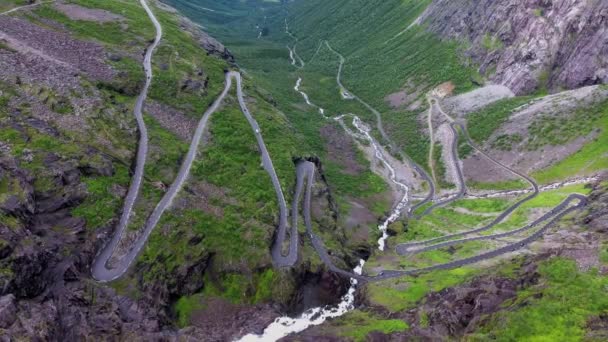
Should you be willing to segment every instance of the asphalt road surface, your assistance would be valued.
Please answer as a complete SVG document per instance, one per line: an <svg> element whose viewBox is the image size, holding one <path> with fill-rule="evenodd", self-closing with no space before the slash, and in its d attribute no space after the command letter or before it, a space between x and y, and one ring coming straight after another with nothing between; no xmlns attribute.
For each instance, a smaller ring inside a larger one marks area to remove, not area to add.
<svg viewBox="0 0 608 342"><path fill-rule="evenodd" d="M143 118L142 109L147 96L152 79L152 75L151 58L162 37L162 28L145 0L140 0L141 5L143 6L154 25L156 30L155 40L146 51L143 63L146 77L145 84L136 101L134 112L138 126L139 136L139 141L136 159L136 165L129 189L126 196L120 221L112 238L106 246L101 250L96 258L92 267L92 274L94 278L100 281L110 281L115 279L124 274L133 260L128 260L129 256L125 257L121 263L115 268L111 270L106 268L106 264L112 255L118 244L127 226L143 180L144 170L148 149L148 133Z"/></svg>
<svg viewBox="0 0 608 342"><path fill-rule="evenodd" d="M188 152L174 181L155 208L153 212L147 220L142 233L132 245L126 255L121 258L113 267L108 267L108 262L114 253L125 231L142 183L145 163L148 147L148 137L146 127L143 120L142 110L152 78L151 57L162 36L162 28L147 4L145 0L139 0L156 28L156 37L151 46L147 49L143 64L146 75L146 82L137 100L134 111L137 121L140 135L136 167L126 199L120 221L111 239L99 252L94 261L91 271L94 278L102 282L112 281L124 275L135 260L145 245L152 231L157 225L166 209L170 207L172 202L183 186L189 175L192 164L196 158L199 145L208 123L210 117L220 106L232 85L232 79L236 80L238 101L242 111L255 134L261 154L263 166L270 176L277 195L280 208L279 226L277 235L283 242L286 232L287 226L287 208L281 187L270 157L262 137L260 127L247 108L243 95L241 75L237 72L230 72L226 74L225 88L221 94L207 110L199 122ZM273 248L273 258L278 266L293 266L297 260L297 246L298 242L297 225L292 230L290 236L290 251L286 256L282 255L278 243Z"/></svg>

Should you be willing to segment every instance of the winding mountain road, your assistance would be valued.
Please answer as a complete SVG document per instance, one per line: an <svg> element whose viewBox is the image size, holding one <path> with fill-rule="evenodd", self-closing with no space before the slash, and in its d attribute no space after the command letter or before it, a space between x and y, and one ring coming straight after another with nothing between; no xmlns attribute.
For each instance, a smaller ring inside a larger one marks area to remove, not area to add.
<svg viewBox="0 0 608 342"><path fill-rule="evenodd" d="M439 270L447 270L464 266L482 261L487 260L509 253L514 252L522 248L538 239L549 229L555 225L565 216L575 211L580 210L587 205L587 197L582 195L576 194L571 195L555 209L539 218L537 224L546 220L551 219L548 223L526 238L499 248L470 257L422 268L407 270L386 270L372 276L359 274L352 272L346 271L336 266L322 241L313 231L310 211L312 187L314 181L315 165L310 162L305 161L298 163L296 168L297 178L296 196L293 201L299 202L304 184L304 179L306 179L306 192L303 211L304 219L308 235L314 248L322 261L332 272L364 282L373 282L413 275ZM575 205L569 206L575 200L579 202Z"/></svg>
<svg viewBox="0 0 608 342"><path fill-rule="evenodd" d="M544 215L523 227L505 232L482 236L447 241L419 248L402 250L400 252L401 255L412 255L460 244L473 241L482 241L495 240L520 234L528 231L534 228L568 208L574 200L578 200L580 203L580 197L581 195L575 194L568 197L556 207Z"/></svg>
<svg viewBox="0 0 608 342"><path fill-rule="evenodd" d="M107 264L114 253L126 228L141 186L148 145L147 131L143 119L142 110L152 79L151 57L162 37L162 29L145 0L139 0L156 28L155 40L146 52L143 64L146 75L145 85L137 100L134 110L140 134L136 168L125 202L120 221L111 240L101 249L92 266L92 276L100 282L112 281L124 275L135 260L162 216L182 188L189 175L192 164L196 157L201 140L211 116L219 108L232 86L232 80L236 80L236 92L240 108L255 134L264 169L270 176L279 203L279 220L274 242L271 248L272 259L276 267L290 267L296 264L298 257L299 238L298 227L298 209L302 193L304 193L303 214L307 232L313 246L323 262L334 272L361 281L376 281L416 274L435 270L456 268L517 250L538 238L562 217L585 206L587 202L586 197L581 195L572 195L550 212L527 226L509 234L514 234L528 230L551 218L547 224L530 236L515 243L472 257L419 269L398 271L387 270L373 276L366 276L340 269L334 264L321 239L313 232L311 216L312 187L314 183L315 164L305 161L296 164L296 175L297 179L292 212L292 227L288 223L288 210L282 188L262 136L260 127L247 108L242 88L242 79L240 73L233 71L226 73L225 87L220 95L204 114L199 123L187 154L175 180L147 220L142 233L132 245L127 254L111 267ZM470 231L453 234L438 238L410 243L397 246L397 252L404 255L411 251L411 247L439 248L442 241L475 233L492 228L520 206L538 194L538 185L530 178L496 161L475 146L468 135L465 126L454 122L450 126L454 132L455 140L458 136L457 128L461 129L470 145L480 153L502 167L526 179L534 187L534 193L510 207L487 226ZM391 173L391 178L397 183L395 170L384 159L378 145L360 120L354 115L353 125L360 131L362 136L373 142L380 159L385 161ZM405 196L385 222L386 226L401 215L407 203L407 185L400 183L405 189ZM384 132L379 112L349 92L356 99L377 116L378 129L388 142L393 145ZM432 191L423 203L430 201L434 192L433 182L424 171L420 170L420 174L428 180ZM344 58L339 54L326 42L327 47L340 57L340 66L337 80L339 85ZM293 89L301 92L308 104L313 105L308 99L307 95L299 90L301 78ZM289 228L288 252L284 255L283 250ZM457 158L457 139L452 146L453 157ZM448 243L455 244L482 238L477 237ZM322 108L318 107L322 115L327 119ZM572 205L573 200L578 200L578 204ZM459 175L464 183L461 169ZM341 120L342 116L333 119Z"/></svg>
<svg viewBox="0 0 608 342"><path fill-rule="evenodd" d="M430 214L435 209L439 207L445 206L462 198L466 195L466 185L463 172L459 161L457 148L459 139L458 140L459 134L453 123L449 124L452 136L452 140L450 143L451 147L450 148L451 152L450 156L453 167L456 171L458 191L456 194L451 195L447 198L438 201L429 207L425 209L423 213L419 215L412 214L412 217L419 219ZM428 104L432 107L429 110L429 127L432 132L431 114L433 106L439 106L437 100L431 100ZM432 147L429 158L433 158L432 151ZM431 134L431 141L433 138ZM432 162L430 159L429 164Z"/></svg>
<svg viewBox="0 0 608 342"><path fill-rule="evenodd" d="M276 266L281 267L293 266L297 260L297 248L298 242L297 225L291 226L289 254L285 255L281 254L281 246L286 234L288 226L287 215L287 207L280 183L262 136L260 127L247 108L242 89L242 81L240 73L233 71L226 73L225 89L204 114L199 123L188 152L181 166L177 177L156 207L152 214L147 221L143 233L133 244L128 254L121 259L118 265L113 268L107 267L107 262L114 252L124 230L124 226L116 231L111 241L102 250L94 262L92 269L93 277L100 281L109 281L117 279L125 273L136 258L163 214L171 205L173 200L182 188L189 175L192 164L196 158L199 146L211 115L217 110L232 87L232 79L236 80L238 102L242 112L248 121L256 137L261 156L263 166L269 175L275 189L279 206L279 224L277 238L272 249L272 256Z"/></svg>
<svg viewBox="0 0 608 342"><path fill-rule="evenodd" d="M137 100L134 111L137 120L140 137L135 171L125 201L120 221L110 241L100 250L93 263L91 270L93 278L101 282L106 282L114 280L124 275L135 260L145 245L151 233L158 223L163 214L170 206L188 178L193 162L196 158L199 146L211 115L217 110L232 87L232 79L236 80L238 102L242 111L255 134L261 154L262 164L269 175L275 189L279 205L279 216L278 241L283 241L285 237L287 228L287 207L280 183L269 154L262 137L260 127L247 108L242 89L242 81L240 73L232 71L226 74L225 86L221 94L206 111L200 120L186 156L174 181L148 218L141 234L133 244L127 253L112 267L108 266L108 262L116 250L126 228L141 186L148 147L148 139L147 130L143 119L142 110L152 79L151 57L162 37L162 28L145 0L139 0L156 28L156 37L151 46L147 49L143 64L146 75L146 82ZM290 249L288 254L284 256L278 243L272 248L272 256L278 266L293 266L297 260L297 247L298 241L297 226L293 226L290 236Z"/></svg>
<svg viewBox="0 0 608 342"><path fill-rule="evenodd" d="M539 192L539 186L532 178L501 163L496 160L476 146L470 138L464 125L455 122L451 124L452 130L459 126L468 143L472 148L497 165L522 178L528 182L533 187L533 192L524 198L518 201L504 211L488 224L476 229L450 234L439 237L426 240L401 244L396 247L397 254L404 255L414 247L437 243L442 241L461 237L486 231L491 229L509 216L522 205L538 196ZM457 158L457 152L455 147L452 152Z"/></svg>
<svg viewBox="0 0 608 342"><path fill-rule="evenodd" d="M152 79L152 69L151 62L152 56L162 37L162 28L152 11L145 0L139 0L146 11L156 30L156 35L153 42L146 51L143 63L146 77L145 83L136 101L134 109L134 114L137 122L139 134L139 141L136 159L136 166L124 204L122 214L114 235L110 241L101 251L98 255L92 267L92 274L94 278L100 281L110 281L119 277L124 274L143 245L136 242L135 245L140 245L139 248L133 248L131 253L124 257L119 266L113 269L109 269L105 266L114 252L127 226L143 180L144 170L148 149L148 135L146 126L143 118L142 109L147 96Z"/></svg>
<svg viewBox="0 0 608 342"><path fill-rule="evenodd" d="M482 155L497 165L526 180L532 187L532 194L512 205L489 224L483 227L465 232L461 232L427 240L398 245L395 251L401 255L413 254L471 241L496 239L526 232L549 220L544 226L529 236L518 241L490 251L466 258L423 268L401 271L387 270L373 276L362 275L340 269L333 262L322 241L312 231L310 216L310 193L314 176L314 164L298 165L298 180L296 192L299 199L304 176L308 179L307 193L304 205L304 216L308 234L316 251L322 260L333 272L362 281L378 281L437 270L444 270L461 267L470 264L493 258L522 248L539 238L562 218L568 214L581 209L587 205L587 199L584 195L573 194L557 206L533 222L521 228L512 231L485 236L481 236L457 240L449 240L491 229L501 222L519 207L537 196L539 192L539 186L533 179L499 162L476 146L472 141L464 125L456 122L440 108L439 102L435 99L438 110L448 119L453 135L451 152L452 161L456 166L459 185L459 193L435 204L426 210L421 216L427 215L435 208L464 197L466 193L466 188L463 171L459 165L459 160L457 150L459 133L458 128L462 131L468 144ZM378 129L385 140L394 146L382 128L382 123L380 113L344 87L341 81L341 74L345 58L335 50L325 41L326 47L340 58L340 63L336 80L339 87L348 93L376 115ZM417 164L412 162L413 167L427 180L432 190L425 199L409 210L409 217L413 216L413 211L432 200L435 190L433 180ZM308 95L299 89L301 79L299 77L295 90L301 93L308 104L320 108L310 102ZM365 135L358 126L355 119L352 124L360 130L361 134ZM344 115L334 119L341 120ZM571 205L575 201L579 202L575 205ZM425 247L413 249L420 246Z"/></svg>

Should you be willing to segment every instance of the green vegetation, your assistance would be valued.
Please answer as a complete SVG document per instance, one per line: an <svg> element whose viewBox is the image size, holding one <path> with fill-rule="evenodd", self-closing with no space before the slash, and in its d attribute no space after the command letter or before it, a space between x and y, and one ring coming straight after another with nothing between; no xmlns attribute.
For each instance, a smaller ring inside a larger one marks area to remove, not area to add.
<svg viewBox="0 0 608 342"><path fill-rule="evenodd" d="M500 126L506 122L513 110L529 102L534 98L532 97L515 97L512 98L500 100L480 110L468 115L467 122L467 129L472 140L479 144L484 143Z"/></svg>
<svg viewBox="0 0 608 342"><path fill-rule="evenodd" d="M483 38L482 42L482 46L487 50L490 51L494 51L502 49L504 45L500 38L496 36L492 36L488 33L486 33Z"/></svg>
<svg viewBox="0 0 608 342"><path fill-rule="evenodd" d="M355 113L370 124L376 121L373 115L355 101L342 101L335 80L339 58L320 43L325 39L347 58L343 71L343 83L351 90L382 112L386 130L397 143L420 164L424 164L428 149L428 140L417 129L416 113L392 109L383 100L388 94L399 91L405 86L418 89L421 93L443 82L452 81L459 92L473 88L473 79L478 78L474 66L458 57L459 43L441 41L417 26L400 34L426 7L430 1L401 0L356 2L343 0L328 2L318 0L294 3L288 12L301 14L287 17L291 31L300 38L297 48L298 53L306 61L314 60L301 70L295 70L290 64L286 44L293 44L292 38L284 33L285 12L281 5L257 2L253 11L244 4L225 1L200 1L196 4L219 12L210 13L182 0L171 0L169 3L189 14L192 19L209 27L211 33L226 43L242 65L256 78L256 83L270 91L280 107L299 130L309 130L311 121L300 121L294 111L308 111L315 119L319 117L314 108L288 104L304 102L292 88L298 76L303 78L302 89L310 95L312 101L325 108L328 114ZM259 31L250 28L263 21L269 33L263 39L256 39ZM305 139L316 142L314 131ZM382 17L383 25L378 25L376 18Z"/></svg>
<svg viewBox="0 0 608 342"><path fill-rule="evenodd" d="M395 319L384 319L366 311L355 310L331 322L331 328L336 331L338 335L349 338L356 342L365 341L368 334L375 331L387 334L404 331L408 329L409 327L407 323L401 320Z"/></svg>
<svg viewBox="0 0 608 342"><path fill-rule="evenodd" d="M536 172L532 176L541 183L548 183L565 179L574 175L582 175L587 174L608 168L608 120L598 120L595 125L600 131L596 137L584 146L580 150L561 161L544 170ZM604 107L603 112L608 114L608 107Z"/></svg>
<svg viewBox="0 0 608 342"><path fill-rule="evenodd" d="M156 100L187 112L196 117L200 116L222 91L224 87L224 70L229 67L227 62L219 58L209 55L202 50L198 41L192 38L192 34L184 29L174 14L158 10L154 12L163 28L163 39L154 57L154 80L150 92L150 97ZM188 89L188 81L193 85Z"/></svg>
<svg viewBox="0 0 608 342"><path fill-rule="evenodd" d="M424 329L425 327L426 329L429 325L429 318L427 313L423 311L419 316L419 326Z"/></svg>
<svg viewBox="0 0 608 342"><path fill-rule="evenodd" d="M499 224L489 231L485 232L485 234L489 234L502 230L506 231L525 226L525 225L533 220L531 218L538 209L548 210L556 206L566 199L571 193L577 193L587 195L591 192L591 189L582 184L577 185L573 185L540 193L537 197L525 203L508 217L506 220Z"/></svg>
<svg viewBox="0 0 608 342"><path fill-rule="evenodd" d="M451 233L463 230L468 230L487 221L492 218L479 215L459 213L451 207L447 208L437 208L430 214L420 219L412 219L408 221L405 233L397 236L396 243L427 239L440 236L447 233Z"/></svg>
<svg viewBox="0 0 608 342"><path fill-rule="evenodd" d="M106 89L110 91L130 97L134 97L138 95L145 82L145 73L140 63L138 63L134 58L124 57L116 62L111 62L111 64L118 72L117 77L108 82L104 81L100 81L97 83L97 87L102 90Z"/></svg>
<svg viewBox="0 0 608 342"><path fill-rule="evenodd" d="M119 212L122 205L122 198L118 195L112 194L112 187L118 185L126 189L130 181L130 177L128 168L122 165L118 164L114 175L105 177L89 177L83 180L87 187L88 196L84 203L73 210L72 214L77 217L81 217L86 219L88 229L96 229L102 227L116 217Z"/></svg>
<svg viewBox="0 0 608 342"><path fill-rule="evenodd" d="M528 128L529 141L527 146L529 150L538 150L544 146L551 145L555 146L564 145L581 136L587 136L593 132L597 134L601 132L601 128L596 128L603 118L608 118L608 102L589 108L583 108L576 110L573 114L565 116L558 116L547 114L541 115L532 122Z"/></svg>
<svg viewBox="0 0 608 342"><path fill-rule="evenodd" d="M235 304L240 304L247 303L254 304L266 301L272 298L272 290L278 286L275 282L279 280L277 275L274 270L269 269L254 277L250 280L246 277L240 274L228 274L223 277L220 282L216 283L212 282L206 286L203 293L205 297L216 297L223 298Z"/></svg>
<svg viewBox="0 0 608 342"><path fill-rule="evenodd" d="M175 304L174 309L177 315L177 322L180 327L184 327L190 324L190 317L195 311L204 309L206 307L201 304L202 296L199 294L191 296L184 296L179 299Z"/></svg>
<svg viewBox="0 0 608 342"><path fill-rule="evenodd" d="M451 270L430 272L416 277L411 277L387 281L379 283L373 283L368 285L368 298L374 304L380 305L393 312L402 311L412 307L422 299L426 295L431 292L435 292L464 282L472 278L478 272L473 269L464 267Z"/></svg>
<svg viewBox="0 0 608 342"><path fill-rule="evenodd" d="M57 10L50 4L41 5L33 11L36 15L56 21L62 24L81 38L88 39L92 39L111 46L119 46L128 47L131 42L135 41L143 43L148 40L154 38L154 28L143 8L136 2L93 0L77 0L71 2L82 6L107 10L122 16L128 25L121 25L120 21L102 23L91 21L79 21L71 20L68 16ZM35 17L31 17L32 21L37 19Z"/></svg>
<svg viewBox="0 0 608 342"><path fill-rule="evenodd" d="M469 340L478 341L494 340L499 341L576 341L584 339L586 323L590 318L605 313L608 309L608 298L605 291L608 286L608 278L594 270L584 273L577 270L576 263L571 259L555 258L541 264L539 271L541 278L539 283L518 293L517 298L507 305L505 309L492 316L489 324L483 327L479 333L469 336Z"/></svg>
<svg viewBox="0 0 608 342"><path fill-rule="evenodd" d="M3 12L11 9L15 7L26 5L28 2L28 0L4 0L0 5L0 12Z"/></svg>
<svg viewBox="0 0 608 342"><path fill-rule="evenodd" d="M491 144L492 148L503 151L511 151L513 148L513 144L517 144L522 142L524 138L518 134L514 134L510 135L502 134L495 139Z"/></svg>
<svg viewBox="0 0 608 342"><path fill-rule="evenodd" d="M606 244L604 243L600 251L600 261L605 264L608 264L608 244Z"/></svg>
<svg viewBox="0 0 608 342"><path fill-rule="evenodd" d="M202 156L194 163L192 173L196 179L208 181L216 185L232 189L231 195L237 198L245 198L247 202L255 212L270 214L274 213L277 209L276 197L268 175L260 165L260 158L255 137L249 124L238 107L230 106L214 114L211 120L212 124L210 132L213 139L213 143L203 148ZM290 156L298 154L295 142L285 135L285 124L284 119L280 117L269 108L259 108L253 105L250 109L257 119L272 157L274 165L281 180L283 189L289 189L293 181L294 167ZM260 217L255 214L251 211L252 217Z"/></svg>
<svg viewBox="0 0 608 342"><path fill-rule="evenodd" d="M205 278L206 284L202 292L189 296L183 296L175 303L174 308L177 318L178 325L182 327L189 325L192 314L207 307L207 300L213 298L219 298L236 305L247 304L255 304L264 302L273 299L274 295L280 294L285 285L281 283L283 280L277 272L270 268L251 277L240 274L226 274L217 279Z"/></svg>
<svg viewBox="0 0 608 342"><path fill-rule="evenodd" d="M530 184L520 178L516 179L497 182L479 182L467 181L467 187L471 189L484 190L519 190L531 188Z"/></svg>
<svg viewBox="0 0 608 342"><path fill-rule="evenodd" d="M224 82L224 69L228 69L228 64L223 60L209 55L202 50L199 44L188 31L184 30L174 14L157 9L154 9L155 14L163 28L163 38L153 58L154 78L148 97L185 111L194 116L199 116L206 109L222 90ZM155 30L145 11L138 2L109 1L99 0L76 0L72 3L87 7L106 10L122 16L119 20L103 23L91 21L74 21L50 5L42 5L33 12L38 16L54 20L64 25L79 38L95 40L103 44L111 51L116 51L116 55L121 56L119 60L111 63L121 72L118 78L108 83L100 83L100 87L106 87L131 96L136 95L143 83L144 77L141 65L130 57L123 57L125 51L138 52L154 38ZM186 85L188 81L198 83L201 89L187 89ZM37 21L37 17L30 17L31 20Z"/></svg>
<svg viewBox="0 0 608 342"><path fill-rule="evenodd" d="M331 186L336 188L342 194L360 197L365 197L386 191L388 188L383 179L368 169L360 174L353 175L342 172L339 166L334 163L328 163L325 169L328 181L330 182ZM369 165L368 161L362 165Z"/></svg>
<svg viewBox="0 0 608 342"><path fill-rule="evenodd" d="M483 199L479 199L469 200L463 199L456 201L451 205L454 207L459 207L464 208L470 211L482 213L495 213L503 211L507 209L511 205L510 201L504 199L498 198L487 198Z"/></svg>

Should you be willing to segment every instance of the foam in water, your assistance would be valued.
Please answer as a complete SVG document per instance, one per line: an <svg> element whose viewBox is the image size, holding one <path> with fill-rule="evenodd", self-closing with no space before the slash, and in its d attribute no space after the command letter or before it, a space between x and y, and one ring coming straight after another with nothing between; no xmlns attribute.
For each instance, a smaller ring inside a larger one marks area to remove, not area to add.
<svg viewBox="0 0 608 342"><path fill-rule="evenodd" d="M385 158L381 148L375 140L371 136L368 130L364 125L360 119L354 115L353 124L366 139L370 142L374 149L376 158L378 158L389 171L391 181L403 190L404 194L401 200L394 209L391 214L378 228L382 232L382 236L378 241L379 250L384 251L386 245L386 241L389 236L387 232L388 228L388 225L396 221L400 216L402 212L406 207L408 203L408 198L409 188L404 184L398 181L395 169L390 164Z"/></svg>
<svg viewBox="0 0 608 342"><path fill-rule="evenodd" d="M274 341L294 333L300 332L311 326L320 325L328 319L338 317L343 315L354 308L355 293L358 281L351 278L351 285L348 291L342 298L340 303L336 306L329 306L313 308L306 311L300 316L296 318L291 318L286 316L278 318L264 330L262 335L249 334L240 339L241 342L258 341ZM365 261L361 259L359 264L353 271L357 274L361 275Z"/></svg>

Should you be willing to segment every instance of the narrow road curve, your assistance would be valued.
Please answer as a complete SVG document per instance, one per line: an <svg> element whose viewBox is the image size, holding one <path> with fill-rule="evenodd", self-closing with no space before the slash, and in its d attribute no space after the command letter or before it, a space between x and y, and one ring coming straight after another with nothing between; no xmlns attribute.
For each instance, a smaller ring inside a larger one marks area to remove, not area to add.
<svg viewBox="0 0 608 342"><path fill-rule="evenodd" d="M461 240L457 242L449 241L443 244L453 244L480 239L493 239L525 232L552 218L548 223L531 235L514 243L474 256L428 267L403 271L383 271L374 276L368 276L357 274L340 269L333 262L322 241L312 231L310 216L310 193L314 176L314 163L303 164L298 165L298 187L303 186L302 173L307 174L308 181L307 192L304 207L304 216L308 234L316 251L321 259L333 272L361 281L378 281L423 273L431 271L452 269L475 263L515 251L524 247L539 238L565 216L570 213L583 208L587 205L587 197L577 194L570 195L567 199L537 220L520 229L487 237L481 237ZM514 204L495 219L492 223L481 229L449 235L429 240L400 245L396 246L396 252L401 255L407 255L410 248L470 234L490 229L503 220L523 204L537 196L539 192L538 184L531 178L497 161L477 147L472 141L464 125L457 123L441 109L436 100L439 111L448 118L453 133L452 156L454 162L459 163L457 151L459 133L457 128L461 129L469 145L494 163L526 180L533 188L532 194ZM432 189L428 197L409 211L410 217L416 208L432 200L434 192L434 185L427 173L421 170L420 174L425 175ZM326 46L340 58L337 80L338 85L345 89L340 80L344 57L331 48L326 40ZM456 198L464 196L466 192L463 172L461 168L457 167L460 186L460 192ZM354 95L353 98L357 99L378 117L379 131L382 133L380 113ZM298 89L301 83L301 77L294 89L302 94L308 104L321 108L309 102L308 95ZM353 115L355 119L352 124L364 134L355 122L358 117ZM573 200L578 200L578 205L569 206ZM428 246L429 250L443 247L442 246ZM298 201L302 189L296 191ZM345 115L334 118L339 122Z"/></svg>
<svg viewBox="0 0 608 342"><path fill-rule="evenodd" d="M164 195L146 222L143 232L133 244L127 254L119 260L115 266L110 269L108 262L114 253L127 225L142 182L148 146L148 139L146 127L143 120L142 110L152 78L151 58L162 37L162 28L145 0L139 0L156 28L156 37L153 43L146 52L143 64L146 75L145 85L136 102L134 113L137 120L140 136L136 168L125 202L122 215L119 223L112 238L100 251L96 257L91 268L92 276L99 281L106 282L114 280L125 274L145 245L152 231L157 225L166 209L170 207L172 202L183 186L189 175L192 164L196 157L200 143L210 117L220 106L232 86L232 79L236 79L237 87L237 95L240 107L255 133L262 159L262 163L265 169L269 174L276 192L280 211L278 235L278 241L284 241L287 227L287 208L281 186L262 137L259 125L249 112L243 96L241 75L236 71L226 73L225 87L220 95L204 114L199 123L187 154L173 183ZM279 245L274 245L272 255L278 266L293 266L297 260L297 248L298 240L297 227L292 227L290 243L290 250L287 256L283 256Z"/></svg>
<svg viewBox="0 0 608 342"><path fill-rule="evenodd" d="M104 247L92 266L92 273L94 278L103 282L112 281L123 275L134 261L147 241L152 231L158 223L166 209L170 207L172 202L183 186L189 175L192 164L196 157L201 140L211 116L220 106L232 86L232 80L236 78L238 101L242 111L255 134L260 151L263 165L270 177L276 192L280 211L278 234L277 241L284 241L287 225L287 207L278 177L262 137L260 127L247 108L242 90L241 74L233 71L226 74L225 88L221 94L209 108L200 120L186 157L181 166L177 177L156 207L152 214L147 220L144 231L140 237L135 241L127 255L123 257L115 268L108 268L107 262L114 252L124 230L117 230L111 241ZM276 244L272 252L276 265L280 267L294 265L297 260L297 252L298 236L297 227L292 227L289 253L286 257L281 254L280 245Z"/></svg>
<svg viewBox="0 0 608 342"><path fill-rule="evenodd" d="M13 9L0 13L0 15L7 15L20 10L35 7L43 4L50 3L54 2L54 0L50 0L52 1L45 1L33 3L34 4L25 5L13 8Z"/></svg>
<svg viewBox="0 0 608 342"><path fill-rule="evenodd" d="M227 77L235 77L237 81L237 96L240 107L255 134L262 160L263 167L269 175L273 184L279 206L279 225L277 235L271 251L275 266L280 267L289 267L294 265L297 261L299 239L297 225L291 226L290 236L289 251L287 255L282 255L282 245L285 240L288 225L287 210L287 206L280 182L273 165L271 158L264 142L260 127L257 122L250 113L246 105L242 89L242 82L241 75L237 72L230 72Z"/></svg>
<svg viewBox="0 0 608 342"><path fill-rule="evenodd" d="M315 165L309 162L300 162L296 167L298 180L297 182L296 197L294 201L298 202L301 195L304 181L303 178L307 178L306 192L303 213L307 232L314 248L322 261L331 271L346 277L365 282L372 282L420 274L432 271L452 269L494 258L504 254L514 252L524 247L540 238L546 231L555 225L565 216L575 211L583 209L587 204L587 197L582 195L576 194L571 195L555 209L541 217L538 221L542 222L552 217L552 219L541 228L531 235L521 240L493 250L470 257L422 268L399 271L390 270L382 271L373 276L361 275L356 273L343 270L336 266L333 262L331 257L320 238L313 231L310 210L312 187L314 181ZM571 206L564 210L561 209L568 207L574 200L578 200L578 204Z"/></svg>
<svg viewBox="0 0 608 342"><path fill-rule="evenodd" d="M450 196L435 203L424 211L422 214L413 216L414 218L419 219L431 213L435 208L441 207L465 197L467 191L463 171L461 167L457 149L459 138L459 134L453 122L449 126L452 134L451 149L451 161L456 172L458 191L457 193ZM428 101L431 108L436 105L441 110L436 99ZM430 128L432 131L432 124L430 118L429 119ZM429 117L431 114L431 109L429 111Z"/></svg>
<svg viewBox="0 0 608 342"><path fill-rule="evenodd" d="M189 176L191 167L196 157L200 143L210 117L218 108L232 86L232 78L236 79L238 100L242 111L255 133L262 158L262 164L270 176L276 193L279 206L279 213L278 241L282 242L285 238L287 227L287 207L281 186L260 131L260 127L250 113L245 103L242 88L241 75L237 72L230 72L226 74L226 81L224 89L220 95L204 114L199 123L186 156L174 181L148 218L141 234L124 257L119 260L112 268L108 267L108 262L114 253L126 229L142 183L148 147L148 133L143 118L142 110L152 79L152 56L162 37L162 28L145 0L139 0L156 28L156 36L151 46L147 49L144 59L143 65L146 75L146 82L136 102L134 112L136 118L140 136L135 171L125 201L120 221L111 239L98 253L91 267L91 273L94 278L102 282L112 281L124 275L138 256L166 209L169 208ZM297 260L297 248L298 240L297 227L292 227L292 232L290 236L290 251L285 257L281 253L280 243L276 243L272 249L273 258L277 266L293 266Z"/></svg>
<svg viewBox="0 0 608 342"><path fill-rule="evenodd" d="M462 239L452 240L418 248L406 250L407 255L412 255L464 243L474 241L480 241L495 240L515 235L526 232L536 227L564 210L570 206L572 202L576 200L580 202L580 195L575 194L568 197L557 206L547 213L523 227L501 233L491 234L493 235L480 236Z"/></svg>
<svg viewBox="0 0 608 342"><path fill-rule="evenodd" d="M536 197L539 193L539 186L532 178L505 165L499 162L477 147L470 138L464 125L457 123L452 123L451 126L454 129L459 126L468 143L471 147L490 160L494 163L526 180L533 187L533 192L529 195L515 203L499 215L490 223L482 227L466 231L450 234L443 236L426 240L401 244L396 247L397 253L401 255L405 254L413 247L437 243L442 241L461 237L482 232L490 229L501 222L522 205ZM453 153L457 153L457 151L453 151Z"/></svg>
<svg viewBox="0 0 608 342"><path fill-rule="evenodd" d="M297 260L297 250L298 242L297 225L291 228L289 253L285 256L281 254L281 243L285 238L287 226L287 207L280 183L269 154L264 142L259 125L250 113L246 105L242 89L242 81L240 73L232 71L226 74L226 81L224 90L202 117L198 125L187 155L182 164L176 179L158 204L146 223L144 232L133 245L128 254L120 261L119 265L111 269L107 268L107 262L113 253L124 229L117 231L111 241L96 258L92 268L93 277L100 281L109 281L114 280L123 275L136 258L166 209L171 206L172 202L177 194L182 188L189 175L192 164L196 157L200 143L210 117L220 106L232 86L232 79L236 79L237 89L237 96L240 107L255 134L261 154L262 165L271 178L276 193L280 211L277 238L272 250L273 259L277 267L293 266Z"/></svg>
<svg viewBox="0 0 608 342"><path fill-rule="evenodd" d="M154 41L146 51L143 64L146 76L145 84L136 101L134 110L139 132L139 139L135 170L132 179L124 204L122 214L114 235L108 244L101 250L94 263L92 269L92 274L94 278L100 281L110 281L117 278L126 272L133 260L127 260L131 257L127 255L118 267L113 270L106 269L106 264L116 248L127 226L143 180L144 169L148 148L148 135L142 112L143 105L147 97L148 92L152 79L152 73L151 58L162 37L162 27L147 4L146 0L140 0L141 5L143 6L154 25L156 30L156 35Z"/></svg>

